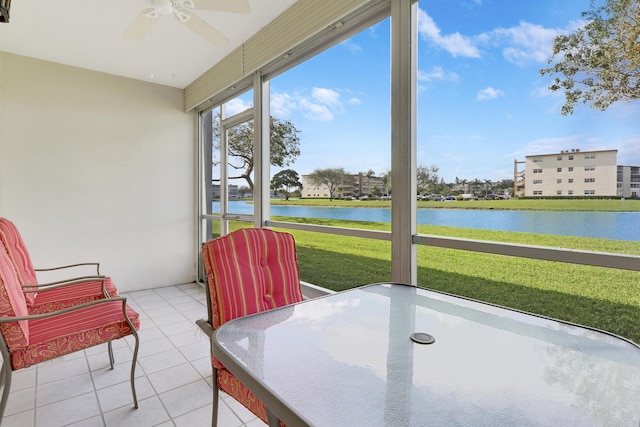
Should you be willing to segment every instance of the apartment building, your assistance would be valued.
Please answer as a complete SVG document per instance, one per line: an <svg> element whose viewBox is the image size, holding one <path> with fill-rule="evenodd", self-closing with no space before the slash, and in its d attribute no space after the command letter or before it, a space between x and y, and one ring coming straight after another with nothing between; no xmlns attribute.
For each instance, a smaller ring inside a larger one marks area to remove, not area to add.
<svg viewBox="0 0 640 427"><path fill-rule="evenodd" d="M525 156L526 183L524 196L618 196L618 179L617 150L583 151L579 149L572 149L549 154Z"/></svg>
<svg viewBox="0 0 640 427"><path fill-rule="evenodd" d="M310 182L309 175L302 175L301 179L302 185L302 198L309 198L352 197L368 196L373 188L377 188L380 195L385 195L383 179L378 177L366 175L362 173L357 174L349 174L340 186L336 188L333 195L330 195L330 191L327 185L317 185Z"/></svg>
<svg viewBox="0 0 640 427"><path fill-rule="evenodd" d="M626 197L636 198L640 197L640 166L629 166L617 165L617 196Z"/></svg>

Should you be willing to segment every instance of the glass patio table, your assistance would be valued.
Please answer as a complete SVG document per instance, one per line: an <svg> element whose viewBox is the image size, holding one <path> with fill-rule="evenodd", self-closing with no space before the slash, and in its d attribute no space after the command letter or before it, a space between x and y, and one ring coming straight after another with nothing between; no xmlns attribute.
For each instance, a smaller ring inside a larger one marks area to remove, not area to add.
<svg viewBox="0 0 640 427"><path fill-rule="evenodd" d="M408 285L386 283L369 285L230 321L214 332L213 352L229 370L264 402L268 409L290 427L309 426L511 426L640 426L640 347L629 341L600 331Z"/></svg>

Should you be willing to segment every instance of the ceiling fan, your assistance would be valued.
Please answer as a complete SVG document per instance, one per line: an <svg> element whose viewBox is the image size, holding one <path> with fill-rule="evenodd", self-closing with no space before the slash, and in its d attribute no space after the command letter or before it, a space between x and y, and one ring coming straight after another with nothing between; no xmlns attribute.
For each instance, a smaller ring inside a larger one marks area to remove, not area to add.
<svg viewBox="0 0 640 427"><path fill-rule="evenodd" d="M179 21L215 47L221 47L229 41L226 37L192 12L193 9L204 10L213 10L217 11L248 14L251 10L248 0L146 0L152 6L143 10L134 20L124 33L123 38L131 40L143 39L150 30L154 22L162 16L174 14Z"/></svg>

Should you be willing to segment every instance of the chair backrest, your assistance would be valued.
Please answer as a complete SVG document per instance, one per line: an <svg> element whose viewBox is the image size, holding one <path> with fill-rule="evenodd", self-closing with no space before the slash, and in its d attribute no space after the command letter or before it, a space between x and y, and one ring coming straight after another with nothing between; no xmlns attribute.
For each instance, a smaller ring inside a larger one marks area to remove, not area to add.
<svg viewBox="0 0 640 427"><path fill-rule="evenodd" d="M0 218L0 240L5 248L16 272L18 280L21 285L37 284L37 277L28 251L17 228L12 222L5 218ZM25 296L28 304L33 304L36 293L27 293Z"/></svg>
<svg viewBox="0 0 640 427"><path fill-rule="evenodd" d="M261 228L247 228L235 231L225 236L209 241L203 245L202 252L208 281L209 311L209 320L215 328L235 318L302 301L300 282L295 242L292 234Z"/></svg>
<svg viewBox="0 0 640 427"><path fill-rule="evenodd" d="M0 247L0 317L28 316L28 312L25 297L17 277L15 269L7 253L4 248ZM0 330L11 352L28 346L29 341L29 332L28 321L22 320L17 322L4 323L0 323Z"/></svg>

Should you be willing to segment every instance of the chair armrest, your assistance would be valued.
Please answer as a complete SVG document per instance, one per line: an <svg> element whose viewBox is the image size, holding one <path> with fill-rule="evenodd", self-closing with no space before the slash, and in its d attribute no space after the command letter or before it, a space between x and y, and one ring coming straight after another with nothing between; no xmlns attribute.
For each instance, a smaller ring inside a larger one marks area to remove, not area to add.
<svg viewBox="0 0 640 427"><path fill-rule="evenodd" d="M133 329L131 322L126 312L127 303L126 305L127 297L113 297L93 301L51 312L22 316L0 317L0 323L6 323L15 322L23 320L35 320L53 317L74 311L101 304L112 303L115 301L122 301L123 314L125 319Z"/></svg>
<svg viewBox="0 0 640 427"><path fill-rule="evenodd" d="M96 275L100 275L99 269L100 263L96 262L89 262L87 263L79 263L73 264L54 267L48 268L38 268L33 270L38 271L53 271L58 270L78 267L85 266L95 266L96 268Z"/></svg>
<svg viewBox="0 0 640 427"><path fill-rule="evenodd" d="M106 276L83 276L75 278L52 282L39 284L27 284L21 286L24 293L43 292L54 289L70 286L83 284L89 282L101 282L101 286L103 295L108 296L105 284Z"/></svg>
<svg viewBox="0 0 640 427"><path fill-rule="evenodd" d="M200 319L195 322L206 335L211 339L213 335L214 331L214 329L210 323L205 319Z"/></svg>

